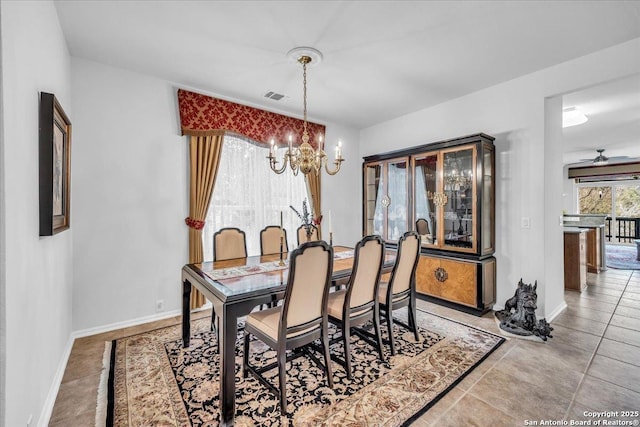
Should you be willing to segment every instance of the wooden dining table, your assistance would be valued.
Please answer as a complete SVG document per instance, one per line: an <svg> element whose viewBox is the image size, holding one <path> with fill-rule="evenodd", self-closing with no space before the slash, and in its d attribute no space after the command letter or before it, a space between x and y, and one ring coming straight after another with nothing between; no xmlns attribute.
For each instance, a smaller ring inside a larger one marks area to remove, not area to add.
<svg viewBox="0 0 640 427"><path fill-rule="evenodd" d="M197 288L211 303L218 321L218 331L220 371L219 381L220 415L220 425L225 426L233 425L235 410L235 377L236 367L235 363L236 341L238 330L238 319L247 315L257 306L271 302L285 291L288 275L287 254L283 254L284 265L280 265L281 254L263 256L253 256L222 261L187 264L182 269L183 295L183 310L182 335L184 349L190 346L190 298L192 287ZM352 247L334 246L334 261L332 279L334 283L346 282L350 277L354 260ZM391 270L396 258L396 251L387 249L382 272L387 272Z"/></svg>

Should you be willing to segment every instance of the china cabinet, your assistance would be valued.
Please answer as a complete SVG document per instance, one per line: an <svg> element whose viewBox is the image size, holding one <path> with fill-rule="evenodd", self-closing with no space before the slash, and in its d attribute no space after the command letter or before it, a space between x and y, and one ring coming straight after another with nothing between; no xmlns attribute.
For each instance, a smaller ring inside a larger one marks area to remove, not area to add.
<svg viewBox="0 0 640 427"><path fill-rule="evenodd" d="M416 276L416 286L419 296L475 314L482 314L489 310L495 302L496 261L493 256L495 243L495 180L494 171L495 159L493 137L483 134L478 134L434 143L403 150L365 157L363 167L363 234L380 234L392 245L405 231L416 230L421 236L421 255Z"/></svg>

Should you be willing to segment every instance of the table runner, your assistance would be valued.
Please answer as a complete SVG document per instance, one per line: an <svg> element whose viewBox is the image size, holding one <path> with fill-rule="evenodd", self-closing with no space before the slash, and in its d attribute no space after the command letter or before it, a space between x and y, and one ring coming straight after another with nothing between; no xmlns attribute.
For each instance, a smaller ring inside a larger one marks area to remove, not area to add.
<svg viewBox="0 0 640 427"><path fill-rule="evenodd" d="M281 261L273 261L252 265L239 266L213 270L204 272L208 277L214 280L228 279L238 277L286 269L289 267L289 261L286 259L283 266L279 265ZM334 259L342 259L349 258L354 256L354 250L347 250L334 253Z"/></svg>

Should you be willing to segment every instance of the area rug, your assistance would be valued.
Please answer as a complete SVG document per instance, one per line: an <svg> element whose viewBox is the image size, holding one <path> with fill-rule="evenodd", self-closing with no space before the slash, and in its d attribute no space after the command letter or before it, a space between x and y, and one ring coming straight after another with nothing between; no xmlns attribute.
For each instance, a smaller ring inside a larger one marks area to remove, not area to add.
<svg viewBox="0 0 640 427"><path fill-rule="evenodd" d="M429 313L418 311L419 341L409 332L394 325L398 355L391 357L387 346L387 362L379 361L377 352L360 338L352 337L353 378L349 380L343 367L333 361L334 389L328 388L323 371L304 356L287 363L287 398L289 417L282 417L278 405L278 398L251 376L244 379L240 371L242 362L241 331L236 346L236 410L235 425L244 426L397 426L408 425L434 404L504 342L503 337ZM210 322L207 318L192 321L191 346L185 349L182 345L180 324L110 342L111 366L108 383L111 387L105 425L121 427L158 426L219 426L219 406L218 357L214 335L210 330ZM251 341L250 364L263 366L275 360L275 353L259 341ZM266 377L278 387L277 369L272 369ZM331 352L342 357L342 343L331 345ZM340 334L333 328L329 335Z"/></svg>
<svg viewBox="0 0 640 427"><path fill-rule="evenodd" d="M607 267L618 269L635 270L640 270L640 261L637 260L637 251L636 246L629 246L606 244L606 263Z"/></svg>

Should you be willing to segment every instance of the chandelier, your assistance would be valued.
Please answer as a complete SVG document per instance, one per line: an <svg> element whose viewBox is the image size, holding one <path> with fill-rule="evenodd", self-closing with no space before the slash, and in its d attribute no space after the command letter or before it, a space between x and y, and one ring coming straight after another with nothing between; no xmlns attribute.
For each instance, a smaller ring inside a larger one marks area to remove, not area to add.
<svg viewBox="0 0 640 427"><path fill-rule="evenodd" d="M444 175L445 187L446 189L454 191L463 191L470 187L472 180L472 170L465 170L462 168L459 160L456 159L451 162L447 162L445 176Z"/></svg>
<svg viewBox="0 0 640 427"><path fill-rule="evenodd" d="M292 136L289 135L288 147L284 155L282 162L282 166L278 167L279 162L277 159L277 146L272 138L270 145L270 149L268 158L271 169L277 174L282 174L286 169L288 164L295 176L301 171L305 176L313 170L318 173L323 166L329 175L335 175L340 169L341 163L345 160L342 156L342 146L340 140L335 149L335 153L334 168L330 170L328 157L323 148L322 136L319 137L318 148L314 150L309 143L309 135L307 127L307 64L310 64L314 59L319 62L322 57L321 53L315 49L305 47L292 49L288 54L289 57L293 57L303 66L303 131L301 139L302 143L297 147L293 146Z"/></svg>

